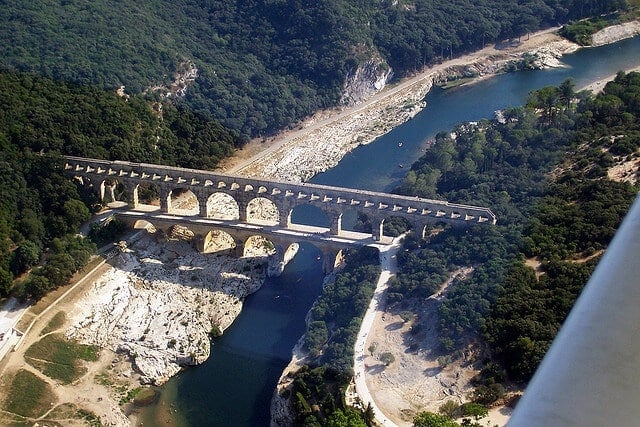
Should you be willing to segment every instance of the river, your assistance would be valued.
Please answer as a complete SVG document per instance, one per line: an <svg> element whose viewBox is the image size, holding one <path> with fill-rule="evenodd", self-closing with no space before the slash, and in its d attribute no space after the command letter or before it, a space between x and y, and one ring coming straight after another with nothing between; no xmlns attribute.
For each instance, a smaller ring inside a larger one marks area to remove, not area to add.
<svg viewBox="0 0 640 427"><path fill-rule="evenodd" d="M248 297L241 314L223 336L213 341L210 359L199 367L190 368L171 380L163 387L162 396L157 404L144 410L139 419L146 425L251 427L268 426L270 400L280 374L289 361L292 349L304 330L304 317L321 290L322 274L319 252L312 246L303 244L299 253L287 266L281 278L269 278L258 292ZM429 140L439 132L449 130L459 123L493 117L495 110L525 104L529 91L550 85L557 85L568 78L574 78L577 89L623 70L640 66L640 36L607 46L585 49L564 57L565 68L512 73L498 76L472 84L446 90L435 88L426 96L427 107L413 119L367 145L352 151L335 167L313 178L314 183L383 191L388 191L399 183L409 166L423 154ZM316 212L295 210L292 218L293 222L326 225L326 220ZM347 229L356 215L343 219L343 224Z"/></svg>

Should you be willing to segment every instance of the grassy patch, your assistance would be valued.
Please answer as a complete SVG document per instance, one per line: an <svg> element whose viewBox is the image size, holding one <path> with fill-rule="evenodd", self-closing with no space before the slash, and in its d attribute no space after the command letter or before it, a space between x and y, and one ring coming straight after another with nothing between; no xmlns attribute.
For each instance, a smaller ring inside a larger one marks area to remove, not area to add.
<svg viewBox="0 0 640 427"><path fill-rule="evenodd" d="M64 323L66 319L66 312L60 311L52 318L42 331L40 335L45 335L50 332L52 332L60 328Z"/></svg>
<svg viewBox="0 0 640 427"><path fill-rule="evenodd" d="M103 425L99 417L94 413L87 410L83 409L72 403L64 403L57 406L48 414L47 419L52 420L52 424L59 425L61 421L68 420L85 420L86 424L91 427L101 427ZM44 425L50 425L46 422L43 422Z"/></svg>
<svg viewBox="0 0 640 427"><path fill-rule="evenodd" d="M55 403L56 399L54 394L48 384L29 371L23 370L19 370L12 379L6 399L3 403L3 410L23 416L36 418L44 414Z"/></svg>
<svg viewBox="0 0 640 427"><path fill-rule="evenodd" d="M139 390L135 396L133 400L133 405L140 407L147 406L155 402L158 396L158 392L153 388L147 387Z"/></svg>
<svg viewBox="0 0 640 427"><path fill-rule="evenodd" d="M452 80L447 81L442 83L438 83L437 86L443 89L448 89L460 86L464 84L469 83L475 80L478 77L462 77L464 78L460 78Z"/></svg>
<svg viewBox="0 0 640 427"><path fill-rule="evenodd" d="M80 360L93 361L97 361L99 354L99 347L80 344L68 340L59 334L51 334L34 343L25 353L25 358L27 362L51 378L59 380L66 384L70 383L81 376L86 370L80 365Z"/></svg>
<svg viewBox="0 0 640 427"><path fill-rule="evenodd" d="M78 409L76 412L76 417L80 419L84 419L89 427L102 427L103 425L100 420L98 416L92 412L82 409Z"/></svg>
<svg viewBox="0 0 640 427"><path fill-rule="evenodd" d="M74 418L78 408L75 404L71 403L65 403L58 405L48 414L47 418L52 419L70 419Z"/></svg>
<svg viewBox="0 0 640 427"><path fill-rule="evenodd" d="M142 387L135 387L137 388L130 389L123 393L119 402L121 406L132 401L136 398L138 394L142 389Z"/></svg>
<svg viewBox="0 0 640 427"><path fill-rule="evenodd" d="M108 373L104 371L95 376L95 383L110 387L114 387L115 385L113 381L110 377Z"/></svg>

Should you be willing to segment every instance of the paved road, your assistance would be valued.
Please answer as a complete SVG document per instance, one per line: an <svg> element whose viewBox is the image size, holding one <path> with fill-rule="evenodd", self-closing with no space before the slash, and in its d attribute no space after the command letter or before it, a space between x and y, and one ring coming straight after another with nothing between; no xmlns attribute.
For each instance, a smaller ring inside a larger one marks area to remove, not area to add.
<svg viewBox="0 0 640 427"><path fill-rule="evenodd" d="M367 337L373 325L375 317L378 313L384 309L382 305L382 299L387 288L387 284L390 277L396 274L397 269L396 254L401 246L400 241L400 237L394 239L392 245L381 245L377 246L380 252L381 273L375 291L368 308L363 318L360 330L356 341L354 355L355 389L365 409L370 402L375 416L375 420L380 424L384 426L392 427L396 426L377 406L368 389L365 378L365 368L364 363L366 348Z"/></svg>

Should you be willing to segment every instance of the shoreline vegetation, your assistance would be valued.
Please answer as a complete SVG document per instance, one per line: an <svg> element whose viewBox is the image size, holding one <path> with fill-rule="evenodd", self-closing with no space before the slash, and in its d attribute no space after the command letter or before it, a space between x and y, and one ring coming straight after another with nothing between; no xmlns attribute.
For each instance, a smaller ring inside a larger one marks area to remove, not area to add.
<svg viewBox="0 0 640 427"><path fill-rule="evenodd" d="M391 86L361 104L350 108L320 112L301 123L298 129L285 132L267 141L255 140L240 150L236 156L224 161L220 171L225 172L287 180L304 181L319 172L335 165L348 151L361 144L366 144L398 125L412 118L424 107L422 101L436 79L446 80L450 73L462 73L471 63L475 68L469 72L478 74L473 80L489 77L504 69L505 64L520 60L525 52L537 52L543 66L553 66L562 54L575 51L579 46L558 37L553 29L533 34L515 46L500 50L490 46L478 52L447 61L420 74ZM49 378L35 366L25 363L25 352L40 340L43 329L64 332L81 317L71 315L75 304L82 302L84 310L92 304L88 291L96 286L106 269L99 269L55 308L38 320L18 350L6 356L0 363L2 390L8 390L16 384L15 379L28 376L35 394L34 405L41 408L52 402L56 402L55 408L47 413L52 418L65 421L66 425L84 425L97 417L102 425L123 426L135 423L135 407L130 404L141 391L140 374L136 372L129 356L115 352L113 347L101 350L97 361L85 362L71 353L67 356L84 374L65 385ZM0 422L5 423L44 418L35 414L22 417L2 412ZM158 263L177 263L184 254L182 248L164 252L166 258ZM320 148L308 143L317 140L328 141L332 144ZM144 279L134 279L140 281L132 289L149 286ZM54 300L47 297L34 307L39 308ZM204 298L208 291L194 287ZM88 333L82 341L88 343L93 339ZM603 87L603 82L595 82L593 88ZM3 403L7 391L0 393ZM618 41L613 34L608 42ZM195 312L201 305L197 302L193 308ZM91 321L90 316L85 318L88 326ZM229 325L235 316L229 315ZM109 267L110 275L116 269ZM260 287L251 285L253 291ZM60 293L68 288L60 288ZM148 393L144 400L149 401ZM149 334L143 329L143 335Z"/></svg>
<svg viewBox="0 0 640 427"><path fill-rule="evenodd" d="M234 156L223 160L218 168L219 172L251 176L261 176L287 181L306 181L313 176L334 166L349 152L360 145L369 144L395 127L411 119L426 106L423 100L434 84L449 86L460 84L470 84L503 73L527 67L534 68L561 67L560 57L583 47L558 35L559 26L531 34L521 40L486 47L482 50L449 60L429 68L414 76L388 86L364 102L352 107L322 111L303 121L295 128L268 139L255 139L236 152ZM594 36L598 38L598 45L616 42L640 33L639 20L606 28ZM317 141L323 141L323 145L318 145Z"/></svg>

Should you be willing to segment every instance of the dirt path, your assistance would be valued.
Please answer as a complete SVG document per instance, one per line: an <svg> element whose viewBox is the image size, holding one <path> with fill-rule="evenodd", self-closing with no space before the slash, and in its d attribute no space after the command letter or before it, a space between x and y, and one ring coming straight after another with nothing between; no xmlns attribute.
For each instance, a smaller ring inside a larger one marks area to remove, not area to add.
<svg viewBox="0 0 640 427"><path fill-rule="evenodd" d="M67 313L72 310L79 297L100 277L111 268L108 264L100 263L88 273L78 274L74 283L59 289L48 295L37 303L29 308L27 315L23 316L22 323L26 330L22 341L15 351L9 353L0 364L0 377L3 382L14 373L20 369L26 369L42 379L51 386L59 403L73 403L99 416L105 425L114 426L124 426L130 424L119 408L117 399L109 398L111 393L108 387L96 383L95 378L96 373L109 369L116 355L112 352L107 350L101 350L101 355L99 361L85 364L87 371L81 378L71 384L64 385L47 377L28 364L25 357L26 350L33 344L42 338L42 331L56 314L60 312ZM55 331L63 333L68 326L68 320ZM4 402L6 389L0 389L0 402ZM77 425L73 420L65 420L66 425ZM78 420L78 425L85 425Z"/></svg>

